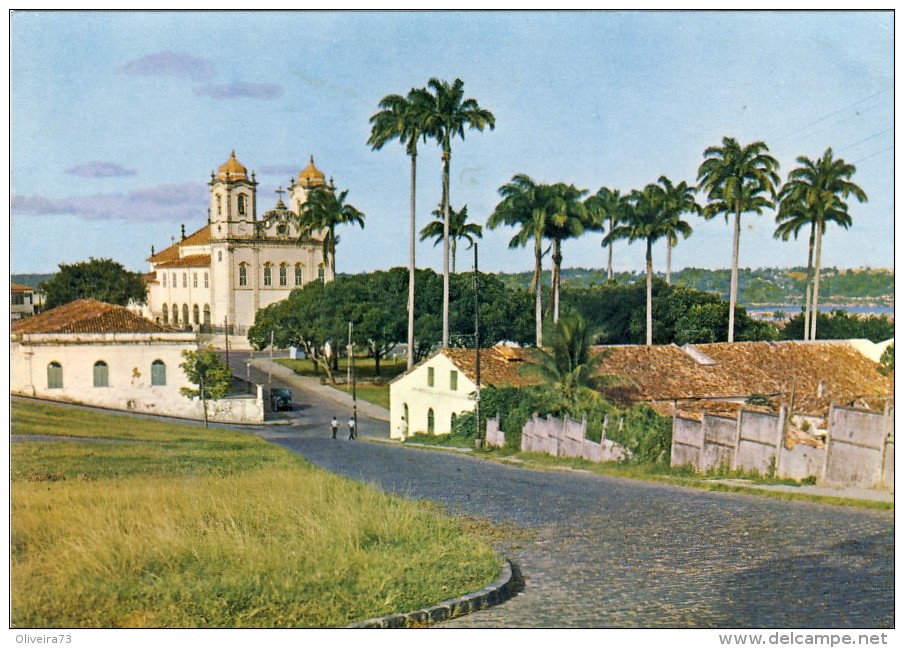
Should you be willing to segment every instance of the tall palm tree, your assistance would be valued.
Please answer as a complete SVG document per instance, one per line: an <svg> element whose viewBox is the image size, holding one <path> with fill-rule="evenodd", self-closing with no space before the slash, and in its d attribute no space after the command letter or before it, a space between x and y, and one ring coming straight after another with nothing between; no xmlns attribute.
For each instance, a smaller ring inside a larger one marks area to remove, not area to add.
<svg viewBox="0 0 904 648"><path fill-rule="evenodd" d="M811 219L806 211L794 209L790 200L781 203L776 219L779 224L774 233L774 238L787 241L792 234L796 240L801 229L809 225L810 231L808 245L808 255L805 285L804 334L804 340L809 340L812 288L813 266L816 226L815 220Z"/></svg>
<svg viewBox="0 0 904 648"><path fill-rule="evenodd" d="M588 212L582 200L588 191L578 189L573 185L568 185L564 183L557 183L549 187L551 210L548 214L544 236L551 241L552 259L553 322L559 322L559 307L561 287L562 242L566 239L579 237L583 234L589 222Z"/></svg>
<svg viewBox="0 0 904 648"><path fill-rule="evenodd" d="M787 181L780 194L779 220L783 223L805 218L811 220L813 229L812 237L815 241L812 284L812 312L810 318L809 339L815 340L818 315L818 299L821 257L821 242L826 226L833 222L846 229L853 223L845 199L852 195L861 203L868 199L863 189L850 180L857 168L840 158L834 160L832 149L828 147L821 158L814 161L805 156L799 156L796 161L801 165L790 172Z"/></svg>
<svg viewBox="0 0 904 648"><path fill-rule="evenodd" d="M763 208L773 208L778 186L780 181L777 171L780 163L768 153L768 147L764 142L758 141L742 146L733 137L723 137L722 146L711 146L704 151L704 159L698 170L699 188L708 192L709 204L703 209L704 218L711 218L723 212L727 222L729 213L735 215L734 221L728 333L728 342L734 342L734 322L738 283L738 258L741 214L752 211L762 215Z"/></svg>
<svg viewBox="0 0 904 648"><path fill-rule="evenodd" d="M596 193L585 200L585 205L592 223L590 229L603 233L611 230L615 228L617 224L621 222L627 203L627 196L621 195L620 190L601 187ZM607 278L610 282L614 278L613 265L613 247L611 241L608 245Z"/></svg>
<svg viewBox="0 0 904 648"><path fill-rule="evenodd" d="M646 346L652 346L652 246L658 240L667 236L674 226L667 214L667 205L665 191L660 185L649 184L642 190L633 190L629 197L630 209L626 210L623 222L610 231L604 242L609 243L615 240L626 239L630 242L642 239L646 244Z"/></svg>
<svg viewBox="0 0 904 648"><path fill-rule="evenodd" d="M457 241L464 240L468 243L467 250L472 247L476 239L482 239L482 225L467 222L468 214L466 204L459 212L450 206L449 234L451 247L451 271L454 275L456 271ZM435 245L439 244L443 241L444 231L442 204L439 209L433 211L433 215L438 219L427 224L420 232L420 240L423 241L429 238L436 238Z"/></svg>
<svg viewBox="0 0 904 648"><path fill-rule="evenodd" d="M697 189L683 181L675 185L665 176L661 176L658 181L663 188L664 212L668 220L666 269L666 283L670 286L671 262L671 250L677 243L679 234L687 239L692 232L691 225L681 220L681 216L686 213L702 214L702 209L693 196Z"/></svg>
<svg viewBox="0 0 904 648"><path fill-rule="evenodd" d="M322 249L324 261L330 268L332 276L335 277L335 254L336 246L339 240L336 234L336 228L340 225L357 225L363 228L365 215L352 205L345 202L349 190L342 191L337 195L334 187L330 185L316 188L309 193L307 199L302 205L301 212L298 216L299 222L299 238L306 238L318 231L324 231L323 245Z"/></svg>
<svg viewBox="0 0 904 648"><path fill-rule="evenodd" d="M464 140L465 127L482 131L487 125L492 131L495 126L495 118L491 112L480 107L475 98L464 98L463 81L457 78L451 83L432 77L428 82L426 91L429 96L429 107L422 123L425 131L430 137L436 139L442 150L442 198L444 219L443 272L444 281L443 292L443 325L442 346L447 347L449 343L449 250L449 186L452 139L457 136Z"/></svg>
<svg viewBox="0 0 904 648"><path fill-rule="evenodd" d="M503 225L521 228L509 242L509 248L525 247L533 240L534 262L534 271L531 282L531 288L535 293L536 346L541 348L543 344L542 317L542 275L543 241L547 226L549 194L549 185L538 184L526 174L516 174L510 182L500 187L499 194L504 198L495 208L488 220L487 225L491 230Z"/></svg>
<svg viewBox="0 0 904 648"><path fill-rule="evenodd" d="M370 118L372 129L368 142L374 150L379 150L388 142L397 138L405 145L407 153L411 159L410 184L409 271L408 307L408 330L407 365L410 370L414 363L414 320L415 274L416 196L417 143L419 139L427 140L423 125L423 119L429 96L423 89L412 89L406 97L399 95L388 95L379 102L380 110Z"/></svg>

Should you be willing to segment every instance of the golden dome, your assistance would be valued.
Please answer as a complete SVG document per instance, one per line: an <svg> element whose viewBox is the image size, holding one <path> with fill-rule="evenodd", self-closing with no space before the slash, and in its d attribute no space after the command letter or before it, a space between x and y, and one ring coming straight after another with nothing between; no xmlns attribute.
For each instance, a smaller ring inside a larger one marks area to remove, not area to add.
<svg viewBox="0 0 904 648"><path fill-rule="evenodd" d="M236 159L234 150L233 150L229 159L224 164L219 167L217 178L221 180L226 180L228 175L230 180L242 179L247 180L247 169Z"/></svg>
<svg viewBox="0 0 904 648"><path fill-rule="evenodd" d="M298 177L301 184L306 187L325 185L325 176L314 164L313 156L311 156L309 165L305 169L300 172Z"/></svg>

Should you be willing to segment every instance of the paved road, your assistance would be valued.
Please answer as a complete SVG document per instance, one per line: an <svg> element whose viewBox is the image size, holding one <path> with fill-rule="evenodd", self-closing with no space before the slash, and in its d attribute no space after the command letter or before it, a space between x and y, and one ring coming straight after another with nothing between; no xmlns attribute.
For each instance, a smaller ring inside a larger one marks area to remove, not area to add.
<svg viewBox="0 0 904 648"><path fill-rule="evenodd" d="M473 457L379 443L328 439L327 422L338 407L316 394L296 394L303 403L292 426L272 426L258 430L261 435L334 472L377 485L388 491L445 503L453 511L482 516L512 526L512 539L499 548L512 556L525 574L525 592L503 605L442 624L446 627L758 627L813 628L892 627L894 623L894 543L893 514L724 493L713 493L577 473L537 472L482 461ZM363 436L389 436L384 421L362 420Z"/></svg>

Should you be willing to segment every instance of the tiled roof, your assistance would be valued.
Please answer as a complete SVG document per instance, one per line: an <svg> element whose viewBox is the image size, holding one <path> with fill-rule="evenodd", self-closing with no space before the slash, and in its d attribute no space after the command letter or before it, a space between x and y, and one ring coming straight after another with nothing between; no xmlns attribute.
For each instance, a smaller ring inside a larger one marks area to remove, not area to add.
<svg viewBox="0 0 904 648"><path fill-rule="evenodd" d="M13 292L34 292L34 289L32 287L16 283L10 282L10 290Z"/></svg>
<svg viewBox="0 0 904 648"><path fill-rule="evenodd" d="M158 264L157 269L188 267L198 268L196 267L210 267L211 257L209 254L202 254L200 255L191 255Z"/></svg>
<svg viewBox="0 0 904 648"><path fill-rule="evenodd" d="M159 325L136 314L124 307L110 304L91 299L81 299L50 310L35 316L13 322L11 326L12 334L84 333L151 333L174 332L173 330Z"/></svg>
<svg viewBox="0 0 904 648"><path fill-rule="evenodd" d="M529 356L531 349L496 346L488 349L481 349L481 384L497 386L524 386L532 384L536 384L540 381L534 377L522 375L521 370ZM446 356L472 381L476 382L476 349L448 348L440 351Z"/></svg>
<svg viewBox="0 0 904 648"><path fill-rule="evenodd" d="M209 244L210 240L210 225L206 225L189 235L184 239L177 242L151 256L147 260L153 263L162 263L174 260L180 258L180 246L193 246Z"/></svg>

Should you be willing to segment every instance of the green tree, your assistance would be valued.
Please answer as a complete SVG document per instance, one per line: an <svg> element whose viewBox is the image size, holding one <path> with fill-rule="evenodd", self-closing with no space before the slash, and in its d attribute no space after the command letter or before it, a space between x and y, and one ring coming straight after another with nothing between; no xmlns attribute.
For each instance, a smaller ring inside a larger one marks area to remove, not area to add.
<svg viewBox="0 0 904 648"><path fill-rule="evenodd" d="M868 339L874 342L882 342L894 337L894 322L885 316L860 317L840 309L836 309L830 313L817 313L820 334L819 339ZM783 339L802 339L803 334L804 318L803 314L799 313L788 320L781 333Z"/></svg>
<svg viewBox="0 0 904 648"><path fill-rule="evenodd" d="M663 189L662 199L664 216L667 220L667 229L666 284L671 284L671 250L677 243L679 234L686 239L691 235L692 227L680 217L686 213L693 213L698 214L702 213L702 209L697 203L694 197L696 189L683 181L675 185L665 176L661 176L658 181Z"/></svg>
<svg viewBox="0 0 904 648"><path fill-rule="evenodd" d="M323 254L324 262L330 267L332 276L335 277L335 252L339 239L335 232L338 225L357 225L364 228L364 214L352 205L345 202L349 190L342 191L337 195L334 186L317 187L310 192L298 215L299 221L299 239L306 238L318 231L324 231L325 235L323 239Z"/></svg>
<svg viewBox="0 0 904 648"><path fill-rule="evenodd" d="M601 187L596 193L585 200L585 204L591 224L590 229L605 234L608 225L608 231L612 230L623 220L625 212L628 206L626 196L621 195L620 190ZM607 279L611 282L614 278L613 265L613 245L611 240L608 244L604 240L603 245L608 248Z"/></svg>
<svg viewBox="0 0 904 648"><path fill-rule="evenodd" d="M464 98L463 81L457 78L451 83L432 77L428 82L426 91L430 99L424 103L429 105L423 121L424 132L437 141L442 150L442 199L444 220L443 271L444 282L443 299L443 346L449 345L449 236L450 216L449 209L450 193L449 189L452 139L457 136L464 140L466 127L483 131L486 126L493 130L495 126L495 117L491 112L480 107L474 98Z"/></svg>
<svg viewBox="0 0 904 648"><path fill-rule="evenodd" d="M587 210L582 200L587 192L565 183L557 183L549 187L551 209L547 215L544 236L551 241L552 259L552 277L553 321L558 323L561 285L562 242L567 239L580 237L590 222Z"/></svg>
<svg viewBox="0 0 904 648"><path fill-rule="evenodd" d="M543 240L546 233L552 199L549 186L536 183L531 177L525 174L516 174L511 181L501 187L498 191L503 198L494 209L486 224L491 230L504 225L520 228L509 242L509 248L525 247L533 240L534 262L534 272L530 284L535 296L535 345L540 348L543 344L542 279Z"/></svg>
<svg viewBox="0 0 904 648"><path fill-rule="evenodd" d="M772 208L780 180L777 171L780 163L768 153L768 146L760 141L741 146L735 138L723 137L722 146L711 146L704 151L704 160L698 170L699 188L707 192L709 202L703 210L704 217L708 219L723 213L727 222L729 214L734 214L731 279L729 305L728 342L734 342L734 316L738 290L738 264L741 215L751 211L761 215L764 208Z"/></svg>
<svg viewBox="0 0 904 648"><path fill-rule="evenodd" d="M200 398L203 404L204 422L208 427L208 400L216 400L224 398L230 391L232 383L232 372L220 356L213 348L208 346L193 351L189 350L183 351L184 362L180 364L188 379L196 388L180 388L181 395L188 398Z"/></svg>
<svg viewBox="0 0 904 648"><path fill-rule="evenodd" d="M894 344L892 343L884 350L880 358L880 374L887 375L894 373Z"/></svg>
<svg viewBox="0 0 904 648"><path fill-rule="evenodd" d="M380 110L370 118L372 129L368 143L376 150L381 149L387 142L397 138L405 145L407 153L411 159L410 186L409 263L408 274L408 298L407 357L408 369L413 368L415 343L414 336L415 264L417 150L418 139L426 140L425 117L430 104L430 95L424 90L412 89L405 98L400 95L388 95L379 102Z"/></svg>
<svg viewBox="0 0 904 648"><path fill-rule="evenodd" d="M108 303L125 306L131 302L146 303L146 286L140 273L127 271L121 264L110 259L92 259L72 264L59 264L59 271L38 286L45 296L44 309L51 309L76 300L90 298Z"/></svg>
<svg viewBox="0 0 904 648"><path fill-rule="evenodd" d="M811 227L808 263L808 287L812 284L812 311L809 315L810 330L804 332L804 339L816 339L822 237L828 223L834 223L846 229L853 223L845 199L852 195L861 203L867 200L866 193L849 179L856 173L856 167L840 158L834 159L832 149L828 148L821 157L815 161L805 156L799 156L796 161L801 165L790 172L787 181L779 195L780 204L776 234L786 240L791 232L795 234L808 221ZM809 259L813 259L812 270Z"/></svg>
<svg viewBox="0 0 904 648"><path fill-rule="evenodd" d="M454 275L456 271L457 243L460 239L468 242L467 249L471 249L476 239L482 239L482 225L467 222L468 216L466 204L462 209L457 211L449 206L449 235L451 247L451 271ZM437 219L427 224L420 232L420 240L423 241L429 238L435 238L435 246L443 242L445 226L442 204L439 209L434 210L433 214Z"/></svg>

